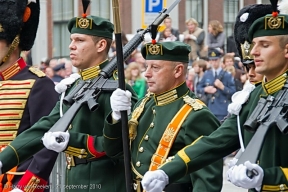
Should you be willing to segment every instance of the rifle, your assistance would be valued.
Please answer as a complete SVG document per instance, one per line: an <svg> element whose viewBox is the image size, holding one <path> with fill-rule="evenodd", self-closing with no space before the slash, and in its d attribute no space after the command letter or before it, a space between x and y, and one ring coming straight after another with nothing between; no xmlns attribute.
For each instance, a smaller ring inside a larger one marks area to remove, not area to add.
<svg viewBox="0 0 288 192"><path fill-rule="evenodd" d="M80 81L70 93L64 98L63 103L66 105L71 106L61 118L51 127L49 131L52 132L61 131L65 132L68 128L77 113L80 109L82 105L87 104L91 111L95 111L98 107L97 99L103 91L114 91L118 86L117 81L109 80L109 79L113 74L117 67L117 58L113 57L111 61L101 70L100 75L96 78L92 80ZM181 0L176 0L168 9L164 8L159 14L153 22L146 29L142 29L138 30L137 34L123 47L123 57L125 61L131 53L141 44L144 39L145 34L151 31L151 29L159 26L169 14L171 11ZM63 138L56 138L57 142L62 142Z"/></svg>
<svg viewBox="0 0 288 192"><path fill-rule="evenodd" d="M269 128L276 125L280 131L284 134L288 134L288 109L287 111L288 103L288 81L287 79L283 87L275 97L269 95L266 99L262 98L259 100L257 105L248 119L244 124L244 128L250 131L256 131L249 143L237 162L236 165L243 164L248 160L252 163L256 163L263 142L266 134ZM247 176L251 178L259 173L254 170L247 170Z"/></svg>

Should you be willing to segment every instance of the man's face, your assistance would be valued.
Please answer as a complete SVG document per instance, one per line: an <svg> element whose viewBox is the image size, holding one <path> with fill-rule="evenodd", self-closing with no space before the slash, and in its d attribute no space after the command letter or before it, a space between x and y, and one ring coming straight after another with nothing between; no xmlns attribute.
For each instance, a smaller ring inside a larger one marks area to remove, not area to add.
<svg viewBox="0 0 288 192"><path fill-rule="evenodd" d="M78 68L79 69L85 69L94 66L98 56L99 56L97 51L98 45L98 43L95 44L91 36L83 34L79 34L75 33L70 35L71 42L69 46L70 52L70 58L72 62L72 65Z"/></svg>
<svg viewBox="0 0 288 192"><path fill-rule="evenodd" d="M217 59L210 59L209 62L211 64L212 68L217 69L219 68L220 64L220 59L219 58Z"/></svg>
<svg viewBox="0 0 288 192"><path fill-rule="evenodd" d="M196 65L193 65L194 72L197 74L200 72L200 69L198 64L194 64Z"/></svg>
<svg viewBox="0 0 288 192"><path fill-rule="evenodd" d="M233 59L229 58L227 58L226 60L225 58L225 63L223 64L227 67L228 66L233 66L234 64L234 63Z"/></svg>
<svg viewBox="0 0 288 192"><path fill-rule="evenodd" d="M156 94L160 94L171 89L175 87L175 65L172 61L154 60L147 60L146 63L147 68L145 74L146 79L147 77L147 82L149 89L149 91Z"/></svg>
<svg viewBox="0 0 288 192"><path fill-rule="evenodd" d="M250 83L254 84L258 82L262 81L263 77L264 76L260 74L255 72L255 67L254 63L250 63L252 64L248 64L246 67L248 78L250 82Z"/></svg>
<svg viewBox="0 0 288 192"><path fill-rule="evenodd" d="M254 38L252 43L254 44L253 48L250 53L254 56L255 68L256 66L255 72L263 75L266 76L267 80L269 81L278 76L286 71L288 67L287 62L287 49L283 48L280 47L279 42L279 38L276 36L266 36L262 37L258 37Z"/></svg>
<svg viewBox="0 0 288 192"><path fill-rule="evenodd" d="M164 26L165 24L166 28L171 28L172 23L171 19L165 19L164 22Z"/></svg>

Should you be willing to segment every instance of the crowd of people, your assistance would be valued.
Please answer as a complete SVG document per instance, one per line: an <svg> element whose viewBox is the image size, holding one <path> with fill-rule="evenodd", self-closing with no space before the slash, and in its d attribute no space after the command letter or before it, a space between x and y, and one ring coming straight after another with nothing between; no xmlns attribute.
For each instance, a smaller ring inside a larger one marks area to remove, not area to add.
<svg viewBox="0 0 288 192"><path fill-rule="evenodd" d="M172 19L168 17L164 20L165 30L158 34L157 41L143 43L140 49L134 50L124 63L125 71L126 90L117 89L112 91L99 89L101 94L92 93L90 98L71 107L63 102L63 98L74 91L85 90L82 86L84 82L98 78L102 70L117 53L113 39L114 26L109 20L96 16L85 14L90 1L83 1L83 15L69 19L68 28L70 35L70 59L42 59L39 69L29 66L31 54L30 50L35 40L39 19L39 1L12 0L0 2L0 45L2 52L0 56L0 132L1 142L0 165L0 191L4 192L49 191L48 178L59 152L64 152L67 160L65 180L66 191L90 192L97 190L126 192L123 141L122 129L123 111L127 111L129 131L129 145L133 185L135 191L162 192L221 191L222 185L223 158L239 149L239 156L252 149L248 142L259 141L259 133L264 129L261 125L265 124L268 133L263 139L262 149L255 152L242 162L235 159L229 163L228 181L239 187L254 191L287 191L287 170L288 164L286 152L287 140L286 131L287 117L286 103L273 99L287 90L288 18L287 1L277 6L277 1L269 5L256 4L247 6L240 10L235 22L234 35L234 53L225 51L225 34L219 21L215 20L209 21L207 36L193 17L186 21L187 30L183 32L184 40L180 41L179 30L172 28ZM65 127L59 127L60 122L67 113L72 120ZM246 123L252 115L258 122L250 129ZM275 124L275 116L280 115L284 125ZM285 109L279 114L272 114L273 107ZM95 98L98 103L96 110L90 110ZM109 80L116 81L118 77L115 70ZM127 37L123 35L122 47L128 42ZM250 160L252 155L258 155L255 160ZM263 100L272 105L263 104ZM72 114L71 109L78 112Z"/></svg>

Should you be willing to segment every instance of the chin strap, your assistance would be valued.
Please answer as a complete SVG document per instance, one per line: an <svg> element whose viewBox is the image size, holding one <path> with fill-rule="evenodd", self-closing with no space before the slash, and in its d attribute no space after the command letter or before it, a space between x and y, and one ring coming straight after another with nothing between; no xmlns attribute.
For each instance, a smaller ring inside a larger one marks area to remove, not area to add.
<svg viewBox="0 0 288 192"><path fill-rule="evenodd" d="M17 35L14 39L10 46L9 47L8 53L6 55L2 60L1 64L0 65L1 66L7 61L11 54L16 48L17 47L18 47L20 40L19 35Z"/></svg>

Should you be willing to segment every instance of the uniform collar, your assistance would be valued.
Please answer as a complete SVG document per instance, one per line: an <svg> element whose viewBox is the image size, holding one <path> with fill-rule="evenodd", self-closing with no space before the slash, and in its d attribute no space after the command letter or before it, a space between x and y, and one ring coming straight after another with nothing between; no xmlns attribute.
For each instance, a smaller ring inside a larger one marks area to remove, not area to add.
<svg viewBox="0 0 288 192"><path fill-rule="evenodd" d="M99 76L100 73L103 68L108 62L107 58L106 60L99 64L95 66L82 70L79 71L79 73L81 77L81 79L85 81L85 80L92 79Z"/></svg>
<svg viewBox="0 0 288 192"><path fill-rule="evenodd" d="M168 91L157 95L154 95L153 94L156 105L162 106L170 103L173 102L178 99L183 97L184 96L188 94L189 90L186 84L186 82L184 82L177 87Z"/></svg>
<svg viewBox="0 0 288 192"><path fill-rule="evenodd" d="M277 77L272 80L268 82L265 82L265 78L263 81L262 85L265 92L265 93L269 95L274 93L280 90L281 90L284 85L287 78L287 75L288 71L286 71L286 72Z"/></svg>
<svg viewBox="0 0 288 192"><path fill-rule="evenodd" d="M18 59L16 63L12 65L3 71L0 71L0 81L4 81L8 79L9 79L15 75L27 66L23 58L22 57Z"/></svg>

